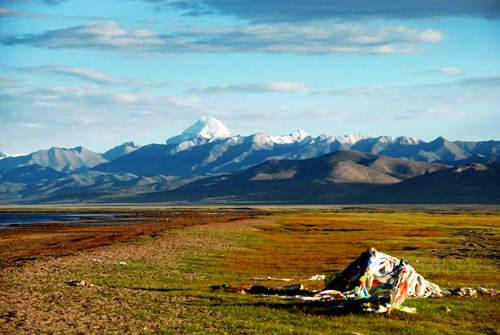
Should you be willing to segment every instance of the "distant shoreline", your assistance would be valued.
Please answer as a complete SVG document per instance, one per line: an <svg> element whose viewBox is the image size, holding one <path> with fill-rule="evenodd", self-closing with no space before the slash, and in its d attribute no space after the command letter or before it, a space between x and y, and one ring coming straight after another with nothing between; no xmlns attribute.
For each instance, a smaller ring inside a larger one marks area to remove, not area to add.
<svg viewBox="0 0 500 335"><path fill-rule="evenodd" d="M433 210L447 210L451 209L464 210L485 210L500 211L500 204L408 204L313 204L283 203L253 202L251 203L200 203L186 204L164 203L91 203L79 204L75 203L23 205L15 204L0 204L0 213L11 212L33 212L62 213L72 213L80 211L85 214L90 208L97 214L116 213L117 210L127 213L139 210L143 211L170 210L178 208L180 209L203 210L212 208L231 209L237 210L246 209L285 209L289 208L294 209L317 209L340 210L360 210L364 209L379 210L389 209L410 210L428 209Z"/></svg>

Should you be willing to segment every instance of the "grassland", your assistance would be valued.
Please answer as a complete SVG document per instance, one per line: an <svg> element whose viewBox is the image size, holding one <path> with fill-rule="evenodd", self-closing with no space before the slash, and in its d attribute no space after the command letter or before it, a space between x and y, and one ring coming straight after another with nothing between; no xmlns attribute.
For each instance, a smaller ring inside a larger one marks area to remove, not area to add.
<svg viewBox="0 0 500 335"><path fill-rule="evenodd" d="M340 270L362 251L371 246L395 256L407 258L420 273L443 287L476 286L500 288L500 214L496 212L476 211L392 211L366 210L322 211L318 209L267 210L235 217L205 213L198 217L201 224L178 225L170 228L166 222L152 234L138 234L134 239L81 250L62 257L43 255L32 261L11 264L0 271L0 333L13 334L29 333L110 334L136 333L185 334L351 334L355 332L365 334L499 334L500 297L492 297L409 300L407 305L419 308L416 315L395 313L390 316L372 315L330 315L320 306L263 297L211 291L208 286L225 283L236 285L263 283L253 278L270 276L290 278L311 288L321 288L323 283L306 280L311 276ZM73 279L84 280L94 286L72 287L65 283ZM269 281L266 285L283 285L283 282ZM448 313L442 310L444 305L452 310ZM116 265L120 261L127 262L126 266Z"/></svg>

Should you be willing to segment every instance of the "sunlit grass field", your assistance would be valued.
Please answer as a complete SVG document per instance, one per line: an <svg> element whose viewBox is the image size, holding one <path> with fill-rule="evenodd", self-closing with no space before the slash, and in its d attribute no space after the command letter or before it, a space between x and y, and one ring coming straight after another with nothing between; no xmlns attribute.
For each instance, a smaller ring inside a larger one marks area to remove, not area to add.
<svg viewBox="0 0 500 335"><path fill-rule="evenodd" d="M413 315L396 312L390 316L380 315L332 315L320 306L265 297L210 291L209 286L226 283L231 285L262 284L273 286L302 283L309 288L320 289L324 283L306 280L314 274L331 274L341 269L368 247L374 247L399 258L405 258L426 278L444 287L479 286L500 289L500 213L484 212L366 211L362 210L338 211L304 210L276 211L269 209L265 215L250 219L219 222L167 231L153 237L146 236L137 241L117 244L79 252L65 257L44 257L19 267L3 269L0 278L0 333L71 333L121 334L125 333L196 334L453 334L498 334L500 330L500 297L492 297L407 300L406 305L418 308L417 314ZM71 287L65 283L76 278L95 285L91 287ZM290 278L291 282L259 281L255 278L268 276ZM452 310L448 313L443 310L444 305ZM127 262L125 266L116 265L120 261Z"/></svg>

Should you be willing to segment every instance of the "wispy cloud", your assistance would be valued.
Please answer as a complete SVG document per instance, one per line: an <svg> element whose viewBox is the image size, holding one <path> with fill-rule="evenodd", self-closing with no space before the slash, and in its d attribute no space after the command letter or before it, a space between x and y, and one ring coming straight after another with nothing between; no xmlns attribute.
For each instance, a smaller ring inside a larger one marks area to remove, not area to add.
<svg viewBox="0 0 500 335"><path fill-rule="evenodd" d="M279 82L257 83L236 84L217 86L209 86L191 89L188 93L304 93L309 91L310 87L307 85L302 83L286 81L277 81Z"/></svg>
<svg viewBox="0 0 500 335"><path fill-rule="evenodd" d="M19 126L28 128L39 129L44 128L44 125L39 123L18 123Z"/></svg>
<svg viewBox="0 0 500 335"><path fill-rule="evenodd" d="M67 0L42 0L40 1L49 5L57 5L66 1Z"/></svg>
<svg viewBox="0 0 500 335"><path fill-rule="evenodd" d="M10 87L3 87L0 93L0 103L5 103L14 102L18 104L22 104L34 106L56 106L71 105L83 107L90 107L101 109L105 107L122 108L134 111L139 111L157 109L163 109L164 107L179 108L192 107L197 106L198 100L192 97L161 95L156 95L148 93L125 91L113 92L115 91L103 91L101 87L94 85L47 86L13 85Z"/></svg>
<svg viewBox="0 0 500 335"><path fill-rule="evenodd" d="M46 15L38 13L21 11L14 10L7 8L0 7L0 19L2 18L15 17L28 17L39 18L43 18L47 17Z"/></svg>
<svg viewBox="0 0 500 335"><path fill-rule="evenodd" d="M407 112L406 114L397 116L397 119L405 121L406 120L422 119L427 120L436 120L455 119L464 117L465 113L452 108L448 106L432 106L421 109L413 109Z"/></svg>
<svg viewBox="0 0 500 335"><path fill-rule="evenodd" d="M352 53L367 54L415 53L418 43L437 43L445 37L442 32L430 28L421 30L403 26L366 27L356 24L348 24L332 23L320 25L262 24L225 27L213 27L161 34L145 29L127 30L114 20L48 31L44 33L4 37L0 41L5 45L28 45L53 49L72 48L167 53L231 53L250 52L273 53L318 54Z"/></svg>
<svg viewBox="0 0 500 335"><path fill-rule="evenodd" d="M311 94L320 95L345 96L377 96L377 95L397 92L403 90L410 90L415 91L424 89L439 89L467 87L486 88L493 88L500 87L500 75L493 75L491 76L472 76L460 79L443 82L433 83L428 83L413 85L376 86L356 87L351 87L328 90L323 90L311 91Z"/></svg>
<svg viewBox="0 0 500 335"><path fill-rule="evenodd" d="M463 71L461 68L455 67L442 67L439 71L441 74L451 76L458 75L463 73Z"/></svg>
<svg viewBox="0 0 500 335"><path fill-rule="evenodd" d="M500 75L492 75L490 76L477 76L465 78L461 80L452 83L453 85L462 86L467 86L490 87L500 87Z"/></svg>
<svg viewBox="0 0 500 335"><path fill-rule="evenodd" d="M23 18L46 19L55 18L59 19L76 20L106 21L110 19L98 16L88 16L70 15L66 15L46 13L35 12L29 11L21 11L5 7L0 7L0 19L5 18ZM60 1L40 1L47 4L56 5L60 3L64 2L64 0ZM5 3L11 4L7 1L0 0L0 6ZM23 1L21 0L17 0L18 2Z"/></svg>
<svg viewBox="0 0 500 335"><path fill-rule="evenodd" d="M455 76L460 75L464 73L464 69L457 67L446 66L446 67L437 68L425 71L419 72L416 74L423 74L421 75L428 74L438 74L446 76Z"/></svg>
<svg viewBox="0 0 500 335"><path fill-rule="evenodd" d="M75 78L87 81L96 84L103 85L115 85L124 84L124 81L120 79L98 70L85 68L71 67L56 65L51 65L49 66L25 67L5 67L9 70L26 73L34 73L51 74Z"/></svg>
<svg viewBox="0 0 500 335"><path fill-rule="evenodd" d="M176 83L169 81L153 81L136 78L122 77L117 77L105 72L95 69L79 67L73 67L62 65L25 66L15 66L0 65L0 69L11 72L43 76L50 75L73 78L96 85L111 87L126 87L135 92L147 91L156 88L161 88L170 87L176 84L183 86L188 84L181 82ZM15 81L21 86L22 77L8 77L8 84L0 77L0 89L6 86L12 87Z"/></svg>

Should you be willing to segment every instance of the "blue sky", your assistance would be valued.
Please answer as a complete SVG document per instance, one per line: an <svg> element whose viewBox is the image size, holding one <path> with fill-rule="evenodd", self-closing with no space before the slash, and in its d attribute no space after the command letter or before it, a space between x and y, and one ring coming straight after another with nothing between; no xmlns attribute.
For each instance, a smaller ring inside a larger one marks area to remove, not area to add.
<svg viewBox="0 0 500 335"><path fill-rule="evenodd" d="M206 114L220 118L236 135L263 132L285 135L301 127L314 135L324 134L407 135L429 140L441 135L452 140L500 140L500 3L496 0L442 0L438 4L433 0L407 1L384 1L296 0L291 4L283 1L219 0L46 0L0 1L0 151L19 154L53 146L68 147L82 145L99 152L130 139L142 144L163 142Z"/></svg>

